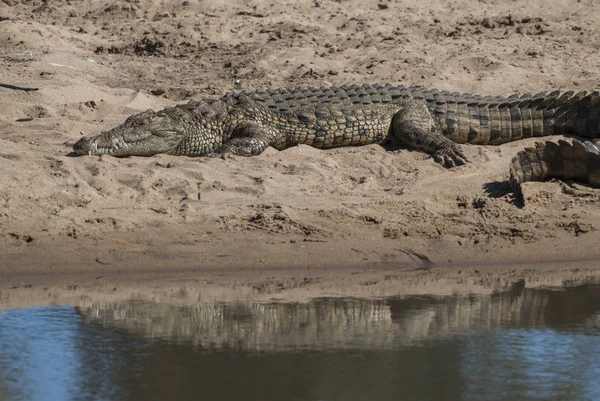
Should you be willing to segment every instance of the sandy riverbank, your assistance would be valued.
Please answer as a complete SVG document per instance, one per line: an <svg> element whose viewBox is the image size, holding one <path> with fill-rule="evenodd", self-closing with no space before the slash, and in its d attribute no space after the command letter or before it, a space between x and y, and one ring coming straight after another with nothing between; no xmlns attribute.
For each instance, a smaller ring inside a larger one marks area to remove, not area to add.
<svg viewBox="0 0 600 401"><path fill-rule="evenodd" d="M275 269L290 268L289 273L275 273L304 280L303 269L334 269L336 273L328 288L354 295L355 289L352 272L372 272L371 268L402 272L402 280L367 279L384 283L385 293L410 291L403 283L427 274L428 289L437 279L445 289L470 291L472 281L487 288L520 279L557 284L600 277L600 190L569 182L529 183L524 186L525 205L518 205L507 191L508 163L530 140L493 147L466 146L471 164L447 171L421 153L402 150L388 152L378 145L322 151L302 146L279 152L271 149L259 157L222 160L164 156L147 158L69 157L70 146L83 135L92 135L122 122L130 114L231 91L237 78L245 89L290 86L319 86L371 82L399 82L455 91L494 94L561 89L597 89L600 77L598 45L600 6L592 1L572 3L539 0L516 4L497 1L321 1L319 7L308 1L225 1L54 2L3 0L0 6L0 83L39 90L0 89L0 271L5 289L34 288L33 284L60 288L103 275L117 281L122 273L158 278L188 272L187 279L202 282L222 270L242 281L241 287L260 297L255 282L268 282Z"/></svg>

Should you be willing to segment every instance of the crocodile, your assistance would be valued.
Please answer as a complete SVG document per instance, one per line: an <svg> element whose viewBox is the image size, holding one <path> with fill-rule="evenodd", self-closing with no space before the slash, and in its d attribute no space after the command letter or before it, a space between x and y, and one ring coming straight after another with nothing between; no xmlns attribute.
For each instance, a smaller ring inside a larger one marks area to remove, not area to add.
<svg viewBox="0 0 600 401"><path fill-rule="evenodd" d="M231 92L218 99L195 100L156 112L149 110L129 117L123 124L93 137L83 137L73 145L74 152L81 155L148 156L163 153L174 155L224 157L230 155L257 156L270 146L280 150L302 144L324 149L342 146L356 146L377 143L398 145L430 154L435 161L447 167L465 164L468 160L459 144L496 145L525 138L553 135L576 136L593 139L600 137L600 92L557 91L507 96L484 96L425 89L419 86L406 86L387 84L366 84L321 88L290 88L245 92ZM542 144L521 152L511 163L511 187L518 191L524 181L576 177L592 184L598 184L596 177L599 170L594 144L577 142L573 146L580 160L583 148L586 162L576 163L576 174L567 168L558 169L558 163L568 155L567 146Z"/></svg>
<svg viewBox="0 0 600 401"><path fill-rule="evenodd" d="M521 151L511 160L510 169L509 184L515 194L522 194L521 184L528 181L542 181L552 178L580 181L600 188L600 146L590 141L582 142L574 138L571 143L561 139L557 143L549 141L535 143L535 147L527 147Z"/></svg>

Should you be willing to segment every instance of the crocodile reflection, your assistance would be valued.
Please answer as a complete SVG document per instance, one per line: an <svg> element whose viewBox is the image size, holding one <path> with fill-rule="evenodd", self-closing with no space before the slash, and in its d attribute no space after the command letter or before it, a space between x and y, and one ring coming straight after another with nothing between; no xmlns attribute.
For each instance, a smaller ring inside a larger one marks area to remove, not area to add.
<svg viewBox="0 0 600 401"><path fill-rule="evenodd" d="M77 311L89 323L124 329L138 337L190 344L204 348L233 348L254 351L277 351L297 349L351 348L376 349L411 345L419 341L440 339L462 333L506 327L532 328L539 327L600 327L600 286L589 286L563 291L527 289L520 283L510 291L491 295L436 297L414 297L403 299L375 300L353 299L319 299L306 303L249 303L213 304L183 307L157 303L133 302L122 304L96 304Z"/></svg>

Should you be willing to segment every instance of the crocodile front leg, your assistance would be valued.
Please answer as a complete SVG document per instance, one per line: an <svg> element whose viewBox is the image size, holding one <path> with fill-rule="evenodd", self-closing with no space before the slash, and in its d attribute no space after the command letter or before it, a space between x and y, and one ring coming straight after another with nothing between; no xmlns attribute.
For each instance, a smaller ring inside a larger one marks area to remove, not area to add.
<svg viewBox="0 0 600 401"><path fill-rule="evenodd" d="M429 111L425 105L409 105L396 113L393 117L391 128L391 138L396 140L401 144L410 148L422 151L431 155L435 161L446 167L451 167L466 164L468 160L459 145L453 142L438 131L434 120Z"/></svg>
<svg viewBox="0 0 600 401"><path fill-rule="evenodd" d="M230 139L225 142L215 153L209 156L225 156L229 155L250 156L255 156L260 154L270 146L280 149L282 144L285 146L285 135L271 127L265 126L255 122L245 121L238 124L234 130Z"/></svg>

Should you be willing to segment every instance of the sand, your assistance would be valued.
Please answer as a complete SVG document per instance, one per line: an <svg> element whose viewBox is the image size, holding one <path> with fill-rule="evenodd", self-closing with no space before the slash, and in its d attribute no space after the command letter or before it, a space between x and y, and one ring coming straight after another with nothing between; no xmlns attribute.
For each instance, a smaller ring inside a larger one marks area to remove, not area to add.
<svg viewBox="0 0 600 401"><path fill-rule="evenodd" d="M26 290L25 299L50 299L35 288L63 288L88 282L87 292L109 277L111 290L127 283L139 294L139 281L171 291L173 276L178 284L212 282L215 274L224 293L253 296L274 294L296 296L287 285L270 287L271 277L300 280L303 296L356 295L376 281L374 296L427 292L494 290L523 279L531 285L560 285L593 281L600 279L600 190L570 182L526 183L523 204L508 193L508 162L519 150L536 142L530 139L500 146L464 146L471 164L446 170L424 154L403 149L388 152L379 145L321 151L303 145L280 152L272 149L254 158L208 159L161 155L147 158L72 157L71 146L83 135L94 135L121 123L127 116L233 90L237 79L245 90L290 86L327 86L351 83L401 83L455 91L497 95L560 89L595 90L599 81L600 3L588 0L576 2L534 0L527 2L461 0L457 1L167 1L2 1L0 7L0 83L34 90L0 87L0 291L6 301L11 292ZM379 277L354 281L356 271ZM314 279L336 272L317 286ZM393 271L403 279L385 280Z"/></svg>

